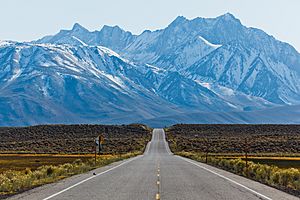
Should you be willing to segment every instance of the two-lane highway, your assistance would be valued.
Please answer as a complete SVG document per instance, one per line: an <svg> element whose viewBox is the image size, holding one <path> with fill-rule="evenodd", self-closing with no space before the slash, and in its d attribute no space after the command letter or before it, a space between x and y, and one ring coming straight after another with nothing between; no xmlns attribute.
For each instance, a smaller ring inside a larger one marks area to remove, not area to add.
<svg viewBox="0 0 300 200"><path fill-rule="evenodd" d="M92 200L96 199L111 200L152 200L156 199L169 200L240 200L274 199L283 200L292 200L298 198L264 185L202 163L197 162L171 154L165 136L163 129L155 129L150 143L148 144L144 155L110 165L90 172L85 174L75 176L56 183L43 186L15 196L10 199L22 199L35 200L33 199L56 200L70 199L81 200L85 199ZM95 171L96 175L92 175Z"/></svg>

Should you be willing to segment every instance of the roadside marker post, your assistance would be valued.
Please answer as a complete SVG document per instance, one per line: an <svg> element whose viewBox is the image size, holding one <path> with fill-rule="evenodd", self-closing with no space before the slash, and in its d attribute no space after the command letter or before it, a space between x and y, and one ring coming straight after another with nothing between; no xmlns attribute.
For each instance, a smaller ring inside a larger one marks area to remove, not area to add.
<svg viewBox="0 0 300 200"><path fill-rule="evenodd" d="M104 141L104 136L102 135L97 136L99 137L99 156L102 151L103 153L103 146L105 139Z"/></svg>
<svg viewBox="0 0 300 200"><path fill-rule="evenodd" d="M208 155L210 148L210 142L208 138L206 141L206 146L207 144L206 148L205 157L205 163L208 163Z"/></svg>
<svg viewBox="0 0 300 200"><path fill-rule="evenodd" d="M245 139L245 159L246 165L247 177L248 175L248 153L249 149L247 137Z"/></svg>
<svg viewBox="0 0 300 200"><path fill-rule="evenodd" d="M99 140L99 135L95 140L95 166L96 164L97 154L97 150L98 148L96 147L100 145Z"/></svg>
<svg viewBox="0 0 300 200"><path fill-rule="evenodd" d="M97 152L100 155L103 150L103 145L105 141L104 138L103 134L102 134L100 135L99 135L95 138L94 143L95 141L94 145L95 143L95 154L94 158L95 156L94 160L95 159L94 161L96 166ZM109 132L108 131L107 127L106 129L105 127L105 133Z"/></svg>
<svg viewBox="0 0 300 200"><path fill-rule="evenodd" d="M110 137L108 127L105 127L104 133L103 136L104 136L103 140L104 140L105 137L106 140L106 144L107 146L110 140ZM103 142L104 142L105 141L103 141Z"/></svg>

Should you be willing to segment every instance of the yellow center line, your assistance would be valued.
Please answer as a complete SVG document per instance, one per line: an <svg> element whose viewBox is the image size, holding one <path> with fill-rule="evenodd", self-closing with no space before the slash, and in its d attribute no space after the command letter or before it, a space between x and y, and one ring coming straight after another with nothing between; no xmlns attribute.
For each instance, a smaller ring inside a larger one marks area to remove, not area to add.
<svg viewBox="0 0 300 200"><path fill-rule="evenodd" d="M156 200L160 200L160 194L156 194Z"/></svg>
<svg viewBox="0 0 300 200"><path fill-rule="evenodd" d="M157 180L156 185L157 183L157 189L156 200L160 200L160 163L158 160L157 167Z"/></svg>

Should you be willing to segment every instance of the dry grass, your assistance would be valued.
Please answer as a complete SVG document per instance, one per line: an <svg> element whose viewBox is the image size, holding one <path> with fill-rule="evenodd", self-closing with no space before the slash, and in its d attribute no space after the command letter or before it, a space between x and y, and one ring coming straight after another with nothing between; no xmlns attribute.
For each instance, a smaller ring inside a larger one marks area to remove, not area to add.
<svg viewBox="0 0 300 200"><path fill-rule="evenodd" d="M5 196L10 195L30 189L44 184L51 183L70 176L77 174L83 173L88 171L120 160L129 158L137 155L142 152L133 152L129 153L120 155L114 155L98 156L96 164L94 163L94 159L89 159L83 162L81 159L77 159L71 163L60 164L56 166L52 165L47 165L41 166L33 170L29 168L22 170L7 170L1 173L0 174L0 198Z"/></svg>
<svg viewBox="0 0 300 200"><path fill-rule="evenodd" d="M208 153L210 157L232 159L244 159L245 152L247 152L249 159L255 163L274 165L281 168L288 168L292 167L296 168L300 168L300 125L215 125L195 124L191 125L187 124L181 124L169 127L166 131L171 150L174 152L181 152L181 151L197 153Z"/></svg>
<svg viewBox="0 0 300 200"><path fill-rule="evenodd" d="M4 127L0 128L1 141L0 142L0 199L6 196L21 192L47 183L51 183L64 178L91 170L111 163L117 161L141 154L144 150L147 143L151 138L151 129L143 125L136 124L130 125L120 125L116 126L102 125L46 125L27 127ZM105 139L103 155L98 156L96 166L94 162L94 138L100 134L104 135Z"/></svg>
<svg viewBox="0 0 300 200"><path fill-rule="evenodd" d="M177 154L202 162L206 162L206 155L208 155L207 159L209 164L249 178L280 189L300 197L300 125L230 125L180 124L166 128L166 134L172 151ZM246 167L245 156L246 151L248 155L248 167Z"/></svg>
<svg viewBox="0 0 300 200"><path fill-rule="evenodd" d="M53 154L0 154L0 173L7 170L23 170L27 168L34 170L41 166L46 165L58 165L66 163L71 163L77 159L80 159L85 162L89 159L93 158L95 156L92 154L79 155L65 154L61 155ZM104 155L101 157L105 157L109 155Z"/></svg>
<svg viewBox="0 0 300 200"><path fill-rule="evenodd" d="M300 156L296 157L296 155L290 156L286 155L281 157L274 154L252 154L248 155L248 161L251 161L258 164L263 164L272 165L276 166L280 168L293 168L300 169ZM222 154L208 153L209 157L212 157L220 159L240 159L245 160L245 154Z"/></svg>
<svg viewBox="0 0 300 200"><path fill-rule="evenodd" d="M283 169L276 166L272 166L263 164L259 164L252 162L248 162L248 166L246 166L246 162L241 159L225 159L213 157L208 157L208 164L218 167L236 174L241 175L260 182L285 191L300 197L300 169L291 168ZM204 154L195 153L189 152L177 152L178 155L186 157L202 162L206 161Z"/></svg>

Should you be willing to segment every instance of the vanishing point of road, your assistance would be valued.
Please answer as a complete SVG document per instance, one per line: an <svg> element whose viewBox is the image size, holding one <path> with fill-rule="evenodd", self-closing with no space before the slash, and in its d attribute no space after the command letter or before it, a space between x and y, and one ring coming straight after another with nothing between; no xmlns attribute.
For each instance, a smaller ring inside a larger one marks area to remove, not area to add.
<svg viewBox="0 0 300 200"><path fill-rule="evenodd" d="M154 200L158 199L165 200L260 200L293 200L298 198L254 181L233 174L202 163L181 157L172 154L165 139L165 134L163 129L154 129L152 139L147 146L144 155L118 162L112 164L89 172L84 174L74 176L55 183L42 186L14 196L10 199L39 200L139 200Z"/></svg>

